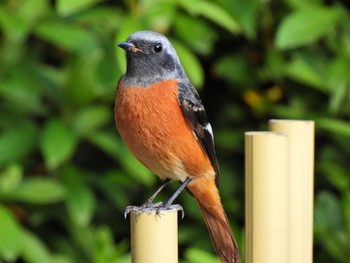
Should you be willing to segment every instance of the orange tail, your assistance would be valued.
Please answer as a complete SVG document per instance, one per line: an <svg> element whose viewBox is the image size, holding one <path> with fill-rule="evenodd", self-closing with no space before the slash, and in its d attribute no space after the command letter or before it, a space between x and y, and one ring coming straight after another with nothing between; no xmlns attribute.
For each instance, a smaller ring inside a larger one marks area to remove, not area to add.
<svg viewBox="0 0 350 263"><path fill-rule="evenodd" d="M240 263L240 258L237 244L232 232L226 215L222 206L217 188L213 179L209 178L194 178L187 186L196 199L204 218L210 234L213 245L221 263Z"/></svg>

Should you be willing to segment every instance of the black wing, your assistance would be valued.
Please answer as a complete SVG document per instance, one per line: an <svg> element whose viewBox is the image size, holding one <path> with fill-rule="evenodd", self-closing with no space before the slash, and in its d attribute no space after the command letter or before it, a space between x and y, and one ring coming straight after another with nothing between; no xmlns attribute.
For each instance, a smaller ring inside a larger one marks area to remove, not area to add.
<svg viewBox="0 0 350 263"><path fill-rule="evenodd" d="M181 82L177 84L179 89L178 100L183 113L185 117L191 128L192 128L197 139L208 156L216 174L215 181L218 188L219 182L220 173L218 163L216 156L214 145L214 140L212 131L211 126L207 119L206 113L204 107L201 102L200 98L197 92L193 86L189 83Z"/></svg>

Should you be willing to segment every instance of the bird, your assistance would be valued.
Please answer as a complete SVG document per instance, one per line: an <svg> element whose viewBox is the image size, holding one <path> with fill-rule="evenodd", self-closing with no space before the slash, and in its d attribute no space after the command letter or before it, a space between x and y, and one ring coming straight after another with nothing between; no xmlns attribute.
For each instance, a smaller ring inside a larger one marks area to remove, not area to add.
<svg viewBox="0 0 350 263"><path fill-rule="evenodd" d="M208 229L215 250L221 263L240 263L240 257L237 244L221 201L218 189L219 185L220 172L215 150L213 132L199 95L187 76L175 49L167 37L160 33L147 30L132 33L126 41L116 44L126 52L126 72L119 80L117 87L114 114L117 129L121 137L129 149L138 160L152 172L164 180L164 184L139 208L141 212L155 208L159 210L171 207L174 200L185 187L196 200ZM154 198L171 180L178 181L182 184L172 197L165 203L160 202L152 204Z"/></svg>

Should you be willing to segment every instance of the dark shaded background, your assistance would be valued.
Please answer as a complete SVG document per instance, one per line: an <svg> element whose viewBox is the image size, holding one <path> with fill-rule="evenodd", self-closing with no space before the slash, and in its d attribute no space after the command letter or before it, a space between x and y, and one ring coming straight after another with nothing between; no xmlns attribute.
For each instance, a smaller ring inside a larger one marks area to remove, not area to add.
<svg viewBox="0 0 350 263"><path fill-rule="evenodd" d="M129 247L129 222L123 218L123 210L129 204L140 204L151 194L159 183L158 179L139 164L126 149L115 129L113 111L116 82L125 70L125 54L114 45L119 41L123 41L134 31L146 29L158 31L168 36L174 45L193 84L198 88L214 130L218 157L222 173L220 192L233 229L243 253L244 249L244 131L265 130L269 118L314 119L317 127L316 156L314 249L314 263L348 262L350 255L350 89L350 18L348 1L296 0L272 1L245 0L217 0L213 1L189 0L110 1L94 0L1 0L0 8L0 262L59 263L83 262L104 263L130 262ZM178 200L184 207L187 217L180 221L179 234L181 263L218 262L212 248L207 230L194 200L184 192ZM166 200L179 185L173 182L156 200Z"/></svg>

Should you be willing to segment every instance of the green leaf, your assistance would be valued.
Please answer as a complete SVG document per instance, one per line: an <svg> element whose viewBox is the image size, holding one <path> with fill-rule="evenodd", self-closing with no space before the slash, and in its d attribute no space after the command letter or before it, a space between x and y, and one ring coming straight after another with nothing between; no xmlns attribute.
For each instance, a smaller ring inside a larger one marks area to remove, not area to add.
<svg viewBox="0 0 350 263"><path fill-rule="evenodd" d="M98 5L93 8L87 9L86 11L78 13L79 14L74 15L76 21L80 23L86 24L95 28L101 29L105 32L115 32L118 27L123 27L125 12L121 8L109 6Z"/></svg>
<svg viewBox="0 0 350 263"><path fill-rule="evenodd" d="M340 8L330 7L314 6L297 10L286 17L278 27L275 41L276 45L279 49L286 49L293 48L313 43L326 34L333 28L335 27L342 17L343 12Z"/></svg>
<svg viewBox="0 0 350 263"><path fill-rule="evenodd" d="M0 259L4 259L5 261L9 261L14 262L18 256L20 252L21 241L22 235L21 229L12 213L6 208L0 204Z"/></svg>
<svg viewBox="0 0 350 263"><path fill-rule="evenodd" d="M77 12L81 11L101 1L102 0L58 0L56 4L58 14L64 16L70 15Z"/></svg>
<svg viewBox="0 0 350 263"><path fill-rule="evenodd" d="M316 236L321 240L321 242L326 249L336 260L336 262L342 262L341 260L345 256L348 249L345 245L346 243L346 237L345 230L344 219L339 201L335 195L327 191L323 191L318 194L315 201L315 227L314 227Z"/></svg>
<svg viewBox="0 0 350 263"><path fill-rule="evenodd" d="M27 116L32 114L32 113L45 115L46 109L42 100L40 96L44 89L43 87L44 85L42 80L35 74L31 74L28 72L37 72L33 67L34 61L26 61L20 66L15 70L10 71L11 77L5 80L0 82L0 96L2 96L9 109L14 109L12 110L19 113L19 114Z"/></svg>
<svg viewBox="0 0 350 263"><path fill-rule="evenodd" d="M318 2L318 0L305 0L307 1L303 0L286 0L285 2L289 4L292 8L296 9L297 8L301 8L313 6L314 4Z"/></svg>
<svg viewBox="0 0 350 263"><path fill-rule="evenodd" d="M309 85L322 91L327 93L329 92L328 88L326 84L325 77L322 73L317 71L315 65L311 64L309 59L305 56L299 55L295 55L290 63L286 66L285 73L287 76L300 82L304 84ZM318 59L314 58L313 63Z"/></svg>
<svg viewBox="0 0 350 263"><path fill-rule="evenodd" d="M344 111L345 105L349 105L350 99L350 62L348 57L341 55L336 58L330 61L328 66L326 75L327 85L331 91L331 95L329 103L329 108L332 114L338 114Z"/></svg>
<svg viewBox="0 0 350 263"><path fill-rule="evenodd" d="M211 254L206 251L195 248L192 248L187 250L185 256L189 261L191 263L199 263L197 262L206 263L218 263L220 262L218 258Z"/></svg>
<svg viewBox="0 0 350 263"><path fill-rule="evenodd" d="M99 189L103 194L105 196L120 210L124 210L126 206L130 205L131 196L126 197L125 195L129 188L134 186L135 181L126 176L124 172L119 169L113 169L103 174L104 181L99 179L95 177L93 182ZM119 187L120 190L116 191Z"/></svg>
<svg viewBox="0 0 350 263"><path fill-rule="evenodd" d="M175 48L177 52L181 62L185 70L187 75L195 87L198 88L202 87L204 82L204 74L203 69L197 57L186 47L180 43L172 39L171 41Z"/></svg>
<svg viewBox="0 0 350 263"><path fill-rule="evenodd" d="M63 92L67 100L68 104L75 105L80 107L87 104L97 97L101 91L98 86L96 77L96 73L98 66L102 59L102 54L98 48L88 53L80 56L76 56L70 60L69 66L67 68L67 72Z"/></svg>
<svg viewBox="0 0 350 263"><path fill-rule="evenodd" d="M350 90L349 86L344 83L339 83L333 86L333 88L332 93L330 97L329 104L329 109L332 114L336 115L342 112L342 108L343 109L345 105L349 105L350 99Z"/></svg>
<svg viewBox="0 0 350 263"><path fill-rule="evenodd" d="M22 1L21 5L18 5L18 13L20 17L24 18L26 22L30 25L32 25L36 23L40 18L47 16L47 14L51 12L50 7L50 3L46 0L27 0L23 2Z"/></svg>
<svg viewBox="0 0 350 263"><path fill-rule="evenodd" d="M0 198L2 194L5 194L12 191L18 187L22 179L23 173L23 167L17 164L13 164L8 166L5 170L0 173Z"/></svg>
<svg viewBox="0 0 350 263"><path fill-rule="evenodd" d="M113 119L112 117L112 113L113 111L105 106L101 106L100 105L96 106L91 106L87 108L82 109L80 112L78 112L75 118L74 125L74 130L75 130L77 134L83 135L90 134L95 131L99 128L106 124Z"/></svg>
<svg viewBox="0 0 350 263"><path fill-rule="evenodd" d="M334 134L335 135L340 135L349 137L350 135L350 122L341 120L339 119L324 118L316 119L317 127L325 130Z"/></svg>
<svg viewBox="0 0 350 263"><path fill-rule="evenodd" d="M197 52L203 55L207 55L211 53L214 45L215 40L217 39L217 35L214 29L204 20L197 19L193 17L189 17L188 15L178 15L174 22L174 29L176 33L181 39L185 43L186 43Z"/></svg>
<svg viewBox="0 0 350 263"><path fill-rule="evenodd" d="M242 28L242 30L247 38L251 39L255 38L256 34L260 27L265 27L261 24L264 24L264 19L268 19L266 13L265 13L267 9L261 8L260 4L262 3L258 0L231 1L223 0L216 0L216 2L220 3L222 7L234 17ZM257 19L259 13L261 19ZM259 26L256 25L259 24Z"/></svg>
<svg viewBox="0 0 350 263"><path fill-rule="evenodd" d="M57 181L52 179L38 178L33 178L22 181L18 188L11 192L4 195L5 199L19 201L26 203L37 204L50 204L59 202L65 199L66 195L66 189L61 183Z"/></svg>
<svg viewBox="0 0 350 263"><path fill-rule="evenodd" d="M74 223L80 227L85 227L89 224L95 209L95 200L94 196L92 192L85 181L82 174L80 174L78 170L69 167L69 168L65 170L63 174L65 183L68 190L67 195L67 199L65 203L70 218Z"/></svg>
<svg viewBox="0 0 350 263"><path fill-rule="evenodd" d="M66 255L56 255L56 254L51 256L51 263L74 263L75 261L71 258L70 258Z"/></svg>
<svg viewBox="0 0 350 263"><path fill-rule="evenodd" d="M170 28L174 20L176 20L177 11L176 6L176 1L152 0L148 0L146 1L139 1L140 5L140 9L144 10L143 17L149 27L154 29L160 32L167 32Z"/></svg>
<svg viewBox="0 0 350 263"><path fill-rule="evenodd" d="M344 191L350 188L350 179L348 175L347 170L346 168L338 164L333 160L331 160L325 159L327 160L322 160L318 165L318 169L322 171L326 176L326 177L330 182L332 184L338 189L341 191Z"/></svg>
<svg viewBox="0 0 350 263"><path fill-rule="evenodd" d="M223 8L215 3L207 1L203 1L199 0L194 1L180 0L180 5L190 13L193 15L200 15L210 20L225 29L232 33L237 33L241 31L241 29L239 25L235 19Z"/></svg>
<svg viewBox="0 0 350 263"><path fill-rule="evenodd" d="M218 58L214 67L214 71L216 75L224 79L232 85L234 85L237 90L243 91L245 85L249 84L254 85L254 83L249 83L253 80L252 75L253 77L256 73L252 68L248 61L247 62L246 56L234 55L227 54L221 58Z"/></svg>
<svg viewBox="0 0 350 263"><path fill-rule="evenodd" d="M332 193L325 191L318 193L315 202L315 231L318 233L326 233L330 231L342 230L343 224L344 222L341 213L340 205L336 197Z"/></svg>
<svg viewBox="0 0 350 263"><path fill-rule="evenodd" d="M332 87L341 84L350 82L350 73L349 75L350 69L350 62L348 58L341 56L332 60L331 59L327 69L327 76L326 74L328 86Z"/></svg>
<svg viewBox="0 0 350 263"><path fill-rule="evenodd" d="M24 126L19 126L12 129L7 130L2 133L0 139L0 165L5 164L9 162L19 160L28 154L34 147L36 143L37 130L34 126L30 125L22 125Z"/></svg>
<svg viewBox="0 0 350 263"><path fill-rule="evenodd" d="M149 186L153 184L156 178L152 175L150 171L143 166L131 153L125 146L122 142L117 140L117 136L112 135L109 133L103 132L98 133L90 137L89 136L89 140L101 149L107 153L120 163L126 172L136 180L137 180L144 184ZM117 134L117 132L114 133Z"/></svg>
<svg viewBox="0 0 350 263"><path fill-rule="evenodd" d="M5 34L9 36L10 38L16 42L20 42L24 41L28 33L28 25L23 18L16 13L11 10L5 9L3 5L0 5L0 26L3 30Z"/></svg>
<svg viewBox="0 0 350 263"><path fill-rule="evenodd" d="M90 51L98 48L98 44L96 38L92 33L87 30L77 26L73 24L68 24L58 21L46 21L41 23L35 28L35 32L39 37L44 39L50 42L58 47L65 49L72 52L77 52L77 53Z"/></svg>
<svg viewBox="0 0 350 263"><path fill-rule="evenodd" d="M27 263L38 263L40 262L51 263L51 257L48 249L45 245L42 240L41 240L36 236L28 231L24 231L22 235L22 249L23 257Z"/></svg>
<svg viewBox="0 0 350 263"><path fill-rule="evenodd" d="M71 220L75 222L79 226L88 226L95 210L95 200L91 191L88 187L80 182L79 185L75 185L75 189L71 188L69 192L68 199L65 204L66 204L69 216Z"/></svg>
<svg viewBox="0 0 350 263"><path fill-rule="evenodd" d="M103 226L97 229L95 233L95 244L93 254L94 262L108 262L115 263L119 262L118 257L119 259L117 248L115 243L114 242L113 238L113 234L110 228Z"/></svg>
<svg viewBox="0 0 350 263"><path fill-rule="evenodd" d="M75 149L76 143L76 138L73 132L66 124L59 120L53 120L48 121L43 129L41 139L40 146L45 159L47 165L50 169L54 169L70 158L73 153Z"/></svg>

